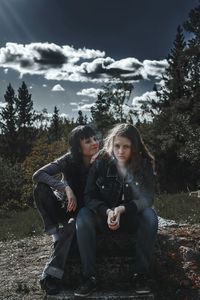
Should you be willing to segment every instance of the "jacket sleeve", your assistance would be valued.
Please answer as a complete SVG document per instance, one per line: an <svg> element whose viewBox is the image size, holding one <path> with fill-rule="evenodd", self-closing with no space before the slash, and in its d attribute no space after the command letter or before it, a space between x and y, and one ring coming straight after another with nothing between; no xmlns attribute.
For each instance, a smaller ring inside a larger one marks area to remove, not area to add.
<svg viewBox="0 0 200 300"><path fill-rule="evenodd" d="M84 202L86 207L87 207L96 213L99 212L102 216L106 216L106 211L109 207L107 205L102 199L99 189L96 183L98 176L99 178L100 165L100 161L98 160L96 160L90 169L88 176L85 190L84 195Z"/></svg>
<svg viewBox="0 0 200 300"><path fill-rule="evenodd" d="M54 177L54 175L61 173L63 173L63 171L66 165L66 155L65 155L50 163L37 170L33 175L32 180L33 178L33 182L37 183L39 182L44 183L53 188L57 190L65 191L64 190L65 188L68 184L66 180L67 179L62 180L62 181Z"/></svg>
<svg viewBox="0 0 200 300"><path fill-rule="evenodd" d="M153 167L150 161L146 161L145 163L143 176L143 180L139 188L140 189L136 192L137 194L137 199L134 199L128 203L125 204L125 208L128 210L134 210L134 212L136 208L138 213L139 212L146 208L150 207L153 205L154 197L154 176ZM132 186L133 190L133 195L134 193L134 186Z"/></svg>

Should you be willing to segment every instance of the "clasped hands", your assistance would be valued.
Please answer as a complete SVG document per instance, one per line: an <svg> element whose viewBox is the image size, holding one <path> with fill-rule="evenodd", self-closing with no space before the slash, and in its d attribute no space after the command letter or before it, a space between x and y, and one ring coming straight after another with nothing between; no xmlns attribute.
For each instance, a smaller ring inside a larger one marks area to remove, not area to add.
<svg viewBox="0 0 200 300"><path fill-rule="evenodd" d="M109 209L106 211L107 217L107 222L109 229L113 230L117 230L120 226L120 217L123 212L124 214L125 208L125 207L121 205L117 207L116 207L113 209Z"/></svg>

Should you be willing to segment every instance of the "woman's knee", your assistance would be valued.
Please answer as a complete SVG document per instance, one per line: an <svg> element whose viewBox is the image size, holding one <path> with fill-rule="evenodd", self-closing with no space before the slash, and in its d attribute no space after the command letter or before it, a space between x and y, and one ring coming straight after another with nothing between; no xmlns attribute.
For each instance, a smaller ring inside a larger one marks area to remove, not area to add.
<svg viewBox="0 0 200 300"><path fill-rule="evenodd" d="M142 223L148 227L150 229L157 230L158 226L158 218L156 212L155 213L154 209L150 208L148 208L144 209L141 213L141 217Z"/></svg>
<svg viewBox="0 0 200 300"><path fill-rule="evenodd" d="M52 192L51 188L46 184L44 183L39 182L35 187L34 185L33 193L35 200L45 197L46 198L45 196L50 192Z"/></svg>
<svg viewBox="0 0 200 300"><path fill-rule="evenodd" d="M85 229L86 228L90 228L94 227L95 217L94 219L94 214L91 210L86 207L83 207L79 212L76 219L76 226L77 230Z"/></svg>

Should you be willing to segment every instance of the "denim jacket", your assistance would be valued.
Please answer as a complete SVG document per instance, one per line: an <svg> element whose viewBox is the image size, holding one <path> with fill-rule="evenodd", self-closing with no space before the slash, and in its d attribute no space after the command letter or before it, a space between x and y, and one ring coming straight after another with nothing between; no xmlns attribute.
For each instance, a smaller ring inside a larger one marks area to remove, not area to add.
<svg viewBox="0 0 200 300"><path fill-rule="evenodd" d="M115 159L111 160L100 158L93 163L88 176L84 197L84 201L86 206L95 212L98 212L103 215L106 215L106 210L109 208L113 208L119 205L124 205L126 210L126 211L139 212L144 209L152 206L154 197L154 177L152 164L147 158L143 159L139 173L136 177L131 174L128 175L123 179L118 172Z"/></svg>
<svg viewBox="0 0 200 300"><path fill-rule="evenodd" d="M37 170L33 175L33 182L36 183L41 182L46 184L54 190L56 195L58 199L63 200L66 198L64 190L66 186L70 186L74 193L78 201L78 206L79 208L83 206L83 198L84 190L89 169L84 167L84 165L80 162L75 162L72 158L71 154L68 153L50 163ZM59 174L63 176L60 178L54 176Z"/></svg>

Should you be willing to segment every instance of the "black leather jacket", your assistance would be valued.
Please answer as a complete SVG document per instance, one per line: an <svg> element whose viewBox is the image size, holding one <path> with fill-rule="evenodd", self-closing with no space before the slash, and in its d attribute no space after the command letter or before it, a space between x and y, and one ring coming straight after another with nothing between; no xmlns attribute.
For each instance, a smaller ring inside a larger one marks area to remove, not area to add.
<svg viewBox="0 0 200 300"><path fill-rule="evenodd" d="M107 208L113 208L119 205L124 205L127 211L139 212L145 208L152 206L154 197L154 177L152 164L147 158L143 159L140 170L139 174L137 176L129 175L124 179L120 176L117 170L115 158L111 159L111 160L100 158L93 163L88 176L84 197L84 201L86 206L95 212L99 212L105 216Z"/></svg>

